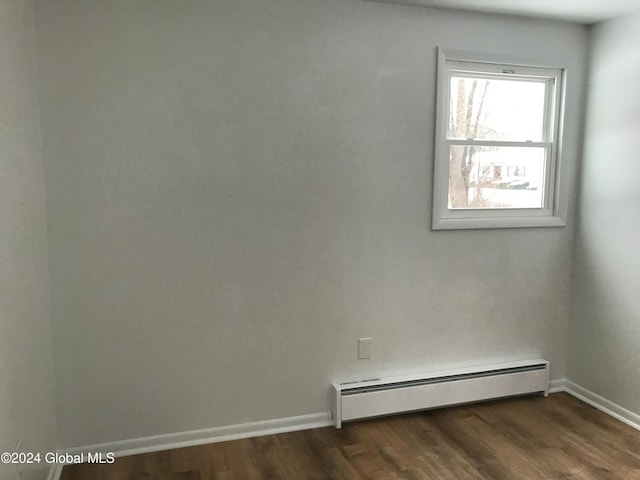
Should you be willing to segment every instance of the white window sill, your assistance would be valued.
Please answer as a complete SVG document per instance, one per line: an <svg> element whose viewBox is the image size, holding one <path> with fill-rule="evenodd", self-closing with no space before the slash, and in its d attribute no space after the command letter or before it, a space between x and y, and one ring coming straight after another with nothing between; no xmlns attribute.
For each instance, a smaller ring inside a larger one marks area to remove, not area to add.
<svg viewBox="0 0 640 480"><path fill-rule="evenodd" d="M520 228L553 227L562 227L566 226L565 220L557 216L531 217L524 217L481 218L434 218L432 224L433 230L481 229Z"/></svg>

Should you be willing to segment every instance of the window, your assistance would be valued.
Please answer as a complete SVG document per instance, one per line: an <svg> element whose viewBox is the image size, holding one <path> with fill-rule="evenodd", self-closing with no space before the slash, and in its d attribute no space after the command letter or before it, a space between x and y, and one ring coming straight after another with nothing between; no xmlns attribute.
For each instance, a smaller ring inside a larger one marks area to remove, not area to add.
<svg viewBox="0 0 640 480"><path fill-rule="evenodd" d="M559 187L559 143L561 100L563 69L524 65L513 61L494 63L484 56L467 52L452 52L439 49L439 57L434 180L433 229L530 227L541 226L565 226L566 195Z"/></svg>

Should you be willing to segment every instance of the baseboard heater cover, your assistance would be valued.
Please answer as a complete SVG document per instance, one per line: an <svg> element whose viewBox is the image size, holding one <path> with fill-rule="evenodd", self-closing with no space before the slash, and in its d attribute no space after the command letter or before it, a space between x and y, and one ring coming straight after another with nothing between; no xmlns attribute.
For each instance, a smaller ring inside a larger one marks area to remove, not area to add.
<svg viewBox="0 0 640 480"><path fill-rule="evenodd" d="M373 379L333 384L333 420L336 428L340 428L343 422L353 420L428 409L511 396L539 393L548 396L549 374L549 362L542 359L535 359L522 361L411 375Z"/></svg>

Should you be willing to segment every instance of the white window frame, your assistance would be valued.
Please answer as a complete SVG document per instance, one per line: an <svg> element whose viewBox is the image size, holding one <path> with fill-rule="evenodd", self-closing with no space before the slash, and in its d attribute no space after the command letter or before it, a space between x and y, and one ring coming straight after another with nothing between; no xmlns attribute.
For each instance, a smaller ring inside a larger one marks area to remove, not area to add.
<svg viewBox="0 0 640 480"><path fill-rule="evenodd" d="M543 62L502 56L439 48L435 137L432 229L436 230L465 229L541 227L561 227L566 225L567 193L561 181L561 139L566 72L563 68L550 67ZM452 72L461 70L497 75L502 78L517 76L521 78L548 78L543 137L541 142L488 141L447 139L450 103L450 85ZM546 149L544 187L542 208L488 208L448 209L450 145L473 145L542 147Z"/></svg>

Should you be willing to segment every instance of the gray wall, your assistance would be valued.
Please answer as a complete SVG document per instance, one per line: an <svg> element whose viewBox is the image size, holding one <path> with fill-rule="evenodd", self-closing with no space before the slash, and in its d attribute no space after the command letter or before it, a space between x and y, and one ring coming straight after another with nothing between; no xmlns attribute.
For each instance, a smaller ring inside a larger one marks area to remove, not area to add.
<svg viewBox="0 0 640 480"><path fill-rule="evenodd" d="M592 52L587 123L581 193L580 224L576 243L573 305L570 332L570 350L568 378L586 388L640 415L640 385L638 374L640 362L640 296L637 289L640 284L640 171L640 96L637 91L640 80L640 13L632 16L602 24L593 30L591 40Z"/></svg>
<svg viewBox="0 0 640 480"><path fill-rule="evenodd" d="M541 356L551 360L554 379L565 375L573 228L443 232L430 232L436 46L539 57L569 70L564 157L574 174L578 152L586 52L586 30L571 24L337 0L217 0L43 0L38 3L39 50L58 400L62 445L69 446L329 411L328 386L335 381ZM356 361L356 337L373 336L372 360Z"/></svg>
<svg viewBox="0 0 640 480"><path fill-rule="evenodd" d="M56 435L53 360L49 304L44 187L37 98L34 15L32 2L24 0L0 0L0 451L13 451L18 441L23 441L20 450L45 453L56 448ZM41 468L26 469L23 478L45 478L46 465ZM0 479L13 479L16 472L14 466L0 464Z"/></svg>

